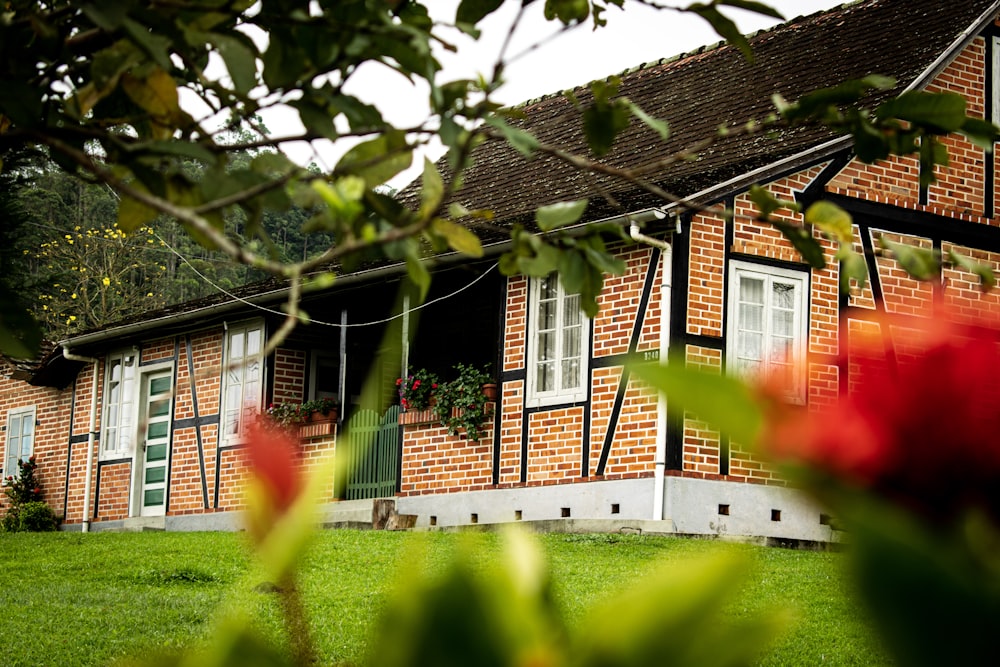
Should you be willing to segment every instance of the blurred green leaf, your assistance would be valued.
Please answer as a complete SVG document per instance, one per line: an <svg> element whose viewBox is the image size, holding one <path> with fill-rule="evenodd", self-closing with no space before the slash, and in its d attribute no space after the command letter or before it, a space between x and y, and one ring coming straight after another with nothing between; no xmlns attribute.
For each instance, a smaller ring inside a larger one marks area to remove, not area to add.
<svg viewBox="0 0 1000 667"><path fill-rule="evenodd" d="M936 277L939 273L940 265L937 256L933 250L916 247L888 240L885 235L881 235L878 240L881 247L891 251L898 264L912 277L918 280L929 280Z"/></svg>
<svg viewBox="0 0 1000 667"><path fill-rule="evenodd" d="M535 219L541 231L547 232L560 227L577 222L582 216L588 204L588 199L566 202L560 202L538 208L535 213Z"/></svg>
<svg viewBox="0 0 1000 667"><path fill-rule="evenodd" d="M671 359L669 364L649 364L635 363L628 366L636 376L664 394L675 409L689 411L738 442L748 444L755 443L763 422L762 406L747 385L739 380L728 376L687 367L683 359Z"/></svg>
<svg viewBox="0 0 1000 667"><path fill-rule="evenodd" d="M976 275L980 278L980 283L984 291L992 289L996 284L996 279L993 270L989 265L975 261L951 249L948 256L952 263L959 267Z"/></svg>
<svg viewBox="0 0 1000 667"><path fill-rule="evenodd" d="M825 200L821 200L812 204L805 212L805 221L809 224L816 226L829 237L841 243L853 243L853 223L851 215L834 203Z"/></svg>
<svg viewBox="0 0 1000 667"><path fill-rule="evenodd" d="M707 560L671 563L645 575L635 587L595 610L584 621L575 639L572 664L597 667L611 665L622 667L668 664L673 666L712 667L747 665L788 623L787 617L773 612L740 624L730 624L725 621L727 604L746 577L747 564L731 556L718 556Z"/></svg>
<svg viewBox="0 0 1000 667"><path fill-rule="evenodd" d="M431 232L444 238L451 249L471 257L483 257L483 250L479 238L468 228L445 219L435 218L431 225Z"/></svg>
<svg viewBox="0 0 1000 667"><path fill-rule="evenodd" d="M807 228L780 220L773 220L769 222L784 235L792 244L804 261L813 268L821 270L827 268L823 249Z"/></svg>
<svg viewBox="0 0 1000 667"><path fill-rule="evenodd" d="M500 131L509 144L526 157L530 157L538 147L538 140L528 132L512 126L503 119L498 116L491 116L485 120L486 124Z"/></svg>

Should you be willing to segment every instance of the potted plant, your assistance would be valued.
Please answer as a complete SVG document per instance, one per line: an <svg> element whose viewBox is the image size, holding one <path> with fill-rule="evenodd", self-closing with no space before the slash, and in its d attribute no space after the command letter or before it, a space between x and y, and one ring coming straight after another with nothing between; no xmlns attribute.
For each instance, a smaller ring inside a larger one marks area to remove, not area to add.
<svg viewBox="0 0 1000 667"><path fill-rule="evenodd" d="M449 434L458 436L460 429L464 430L467 438L471 441L478 441L482 433L482 425L488 418L487 405L489 400L484 390L485 385L492 383L492 378L486 369L459 363L454 368L458 374L455 379L442 385L437 394L437 412L442 424L447 427Z"/></svg>
<svg viewBox="0 0 1000 667"><path fill-rule="evenodd" d="M396 382L400 399L400 404L404 411L411 410L419 411L428 409L432 405L432 401L439 386L439 381L437 375L425 369L421 369L410 373L404 378L398 378Z"/></svg>
<svg viewBox="0 0 1000 667"><path fill-rule="evenodd" d="M267 416L276 424L283 426L288 426L302 423L307 418L303 415L302 404L298 403L282 403L280 404L270 404L266 411Z"/></svg>
<svg viewBox="0 0 1000 667"><path fill-rule="evenodd" d="M265 413L277 424L284 426L298 425L311 421L335 420L337 416L337 403L335 399L329 398L324 398L298 403L291 403L271 404Z"/></svg>
<svg viewBox="0 0 1000 667"><path fill-rule="evenodd" d="M331 398L322 398L304 402L301 407L308 419L312 421L328 421L337 419L337 409L338 405L335 399Z"/></svg>

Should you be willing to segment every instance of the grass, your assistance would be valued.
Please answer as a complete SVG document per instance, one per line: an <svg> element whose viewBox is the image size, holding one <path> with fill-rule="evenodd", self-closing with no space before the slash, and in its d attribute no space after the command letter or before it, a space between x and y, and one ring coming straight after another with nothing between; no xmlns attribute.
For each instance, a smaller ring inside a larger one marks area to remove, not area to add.
<svg viewBox="0 0 1000 667"><path fill-rule="evenodd" d="M192 645L209 634L215 609L236 594L252 601L254 615L266 635L280 636L280 617L275 596L254 587L247 581L253 559L242 535L227 533L58 534L0 534L0 587L3 591L0 632L7 647L3 652L4 665L104 665L116 659ZM751 574L726 611L732 619L750 616L766 608L791 605L797 610L798 622L762 659L760 665L888 665L861 613L847 594L841 554L791 551L696 540L609 535L550 535L539 537L555 576L557 598L571 624L581 618L595 603L636 582L656 563L699 557L725 548L740 551L754 564ZM456 535L436 533L421 535L364 531L327 531L319 534L301 569L301 591L308 606L322 663L362 662L373 623L390 590L398 567L410 558L414 543L419 543L431 567L442 567L460 539ZM491 559L499 552L499 538L489 535L482 537L482 558Z"/></svg>

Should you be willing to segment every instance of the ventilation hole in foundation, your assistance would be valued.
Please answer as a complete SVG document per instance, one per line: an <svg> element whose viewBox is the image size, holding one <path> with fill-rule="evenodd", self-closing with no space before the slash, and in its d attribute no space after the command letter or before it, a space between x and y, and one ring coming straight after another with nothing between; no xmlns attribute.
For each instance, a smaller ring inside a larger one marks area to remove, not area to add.
<svg viewBox="0 0 1000 667"><path fill-rule="evenodd" d="M718 514L722 516L730 516L730 504L718 504Z"/></svg>
<svg viewBox="0 0 1000 667"><path fill-rule="evenodd" d="M522 510L515 510L514 513L514 517L515 521L521 521L522 519Z"/></svg>
<svg viewBox="0 0 1000 667"><path fill-rule="evenodd" d="M831 516L827 514L821 513L819 516L819 521L820 525L829 526L832 522Z"/></svg>
<svg viewBox="0 0 1000 667"><path fill-rule="evenodd" d="M470 516L470 523L475 524L479 523L478 522L478 514L473 512Z"/></svg>
<svg viewBox="0 0 1000 667"><path fill-rule="evenodd" d="M620 512L620 504L616 503L612 503L611 506L611 514L619 514Z"/></svg>
<svg viewBox="0 0 1000 667"><path fill-rule="evenodd" d="M775 509L771 509L771 521L777 522L781 522L781 510Z"/></svg>
<svg viewBox="0 0 1000 667"><path fill-rule="evenodd" d="M437 524L437 516L433 515L432 514L429 518L430 527L431 526L436 526Z"/></svg>
<svg viewBox="0 0 1000 667"><path fill-rule="evenodd" d="M570 508L566 507L562 508L561 509L561 517L566 518L567 518L571 516L571 512Z"/></svg>

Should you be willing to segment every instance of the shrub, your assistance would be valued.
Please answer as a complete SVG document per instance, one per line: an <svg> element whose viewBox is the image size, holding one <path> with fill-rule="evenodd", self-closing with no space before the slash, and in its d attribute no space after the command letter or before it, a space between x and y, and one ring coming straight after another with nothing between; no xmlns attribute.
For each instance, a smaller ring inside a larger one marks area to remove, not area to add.
<svg viewBox="0 0 1000 667"><path fill-rule="evenodd" d="M42 487L36 476L37 463L33 455L26 462L18 459L18 477L9 475L4 481L6 487L4 490L10 503L7 513L0 522L0 529L9 532L29 531L33 532L54 531L58 525L58 520L54 512L42 499Z"/></svg>

